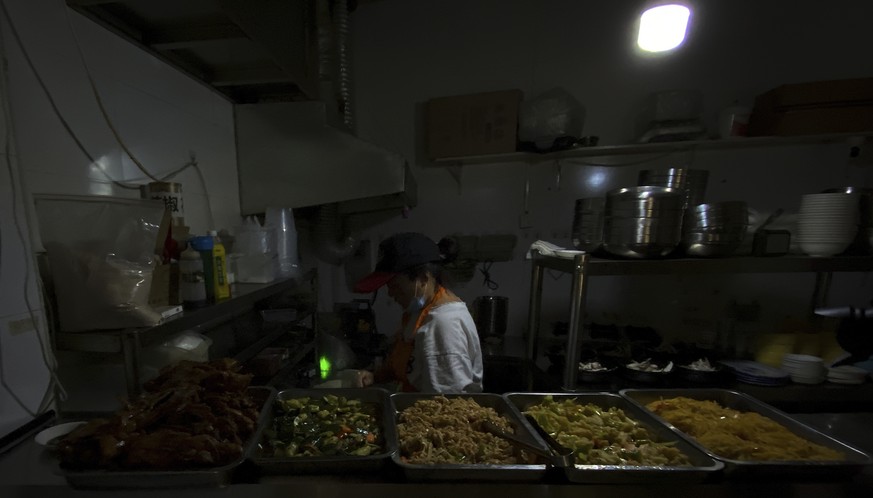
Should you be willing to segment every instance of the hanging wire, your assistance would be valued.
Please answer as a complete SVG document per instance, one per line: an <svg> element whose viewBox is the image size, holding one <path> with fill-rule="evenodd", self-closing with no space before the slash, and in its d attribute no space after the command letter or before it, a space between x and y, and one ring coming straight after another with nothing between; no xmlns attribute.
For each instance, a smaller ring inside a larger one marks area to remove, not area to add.
<svg viewBox="0 0 873 498"><path fill-rule="evenodd" d="M489 289L493 291L498 289L499 285L491 278L490 271L493 261L487 261L483 262L481 268L479 268L480 273L482 273L483 277L483 285Z"/></svg>
<svg viewBox="0 0 873 498"><path fill-rule="evenodd" d="M88 81L96 102L105 122L112 133L117 143L142 173L155 182L160 182L161 180L146 169L144 165L133 154L125 143L112 122L104 105L94 80L89 66L83 52L76 32L69 17L68 9L64 9L65 16L73 38L75 47L85 71Z"/></svg>
<svg viewBox="0 0 873 498"><path fill-rule="evenodd" d="M62 115L55 101L43 80L37 70L29 54L25 48L17 29L13 23L6 6L5 1L0 1L0 6L15 41L28 65L46 97L53 111L58 118L65 130L75 143L79 149L89 160L93 164L99 164L88 151ZM138 190L139 185L129 185L117 180L104 171L102 167L96 168L114 184L121 188L127 189Z"/></svg>

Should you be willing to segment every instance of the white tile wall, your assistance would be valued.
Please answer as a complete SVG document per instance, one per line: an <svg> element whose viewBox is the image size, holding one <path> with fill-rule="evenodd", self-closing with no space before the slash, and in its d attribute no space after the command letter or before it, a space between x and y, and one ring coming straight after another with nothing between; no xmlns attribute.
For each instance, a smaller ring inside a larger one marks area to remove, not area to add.
<svg viewBox="0 0 873 498"><path fill-rule="evenodd" d="M76 46L78 41L110 119L130 149L155 176L177 169L194 153L205 177L217 228L237 226L239 213L232 105L218 94L73 11L68 11L63 0L37 0L25 2L6 2L10 17L28 54L63 115L93 158L114 178L131 183L148 182L115 141L98 108ZM139 197L138 191L122 189L110 183L76 146L55 115L5 20L0 26L8 71L9 88L2 97L10 100L17 174L21 174L23 201L21 212L25 235L38 228L26 226L24 208L31 209L30 194L37 193ZM0 230L3 254L0 263L0 335L5 366L4 378L10 379L17 390L28 391L28 403L44 390L47 373L33 340L34 334L11 336L6 332L7 321L17 319L28 310L24 301L24 263L31 251L18 242L13 229L8 180L0 181ZM212 227L202 185L191 168L176 177L186 195L186 220L194 232L201 233ZM27 418L23 411L17 410L5 392L0 392L0 435ZM32 279L29 293L39 315L41 305Z"/></svg>
<svg viewBox="0 0 873 498"><path fill-rule="evenodd" d="M28 322L31 317L29 312L0 316L0 355L2 355L2 375L5 385L0 388L0 434L6 434L31 418L28 411L33 412L37 411L48 388L49 375L44 363L37 335L33 330L22 332L13 332L9 326L13 323ZM39 328L45 327L41 308L33 309ZM16 396L26 406L26 410L15 400Z"/></svg>

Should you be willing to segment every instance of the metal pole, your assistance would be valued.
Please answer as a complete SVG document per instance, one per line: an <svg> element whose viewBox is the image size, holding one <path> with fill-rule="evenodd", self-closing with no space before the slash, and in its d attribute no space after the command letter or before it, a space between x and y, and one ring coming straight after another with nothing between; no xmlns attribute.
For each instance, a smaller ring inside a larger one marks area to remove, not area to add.
<svg viewBox="0 0 873 498"><path fill-rule="evenodd" d="M823 308L827 307L828 300L833 274L832 272L817 272L812 298L810 314L815 316L815 310L819 308Z"/></svg>
<svg viewBox="0 0 873 498"><path fill-rule="evenodd" d="M566 357L563 380L563 390L572 391L576 389L577 373L579 358L579 333L585 317L584 303L586 296L586 284L587 268L590 258L590 254L585 253L574 256L574 267L570 303L570 317L565 356Z"/></svg>
<svg viewBox="0 0 873 498"><path fill-rule="evenodd" d="M537 356L537 340L540 316L540 305L542 293L542 268L538 261L540 254L533 249L531 262L532 268L529 304L527 356L535 366Z"/></svg>
<svg viewBox="0 0 873 498"><path fill-rule="evenodd" d="M128 397L132 398L138 395L141 391L140 378L141 356L141 350L139 338L137 333L121 333L121 345L124 361L125 375Z"/></svg>

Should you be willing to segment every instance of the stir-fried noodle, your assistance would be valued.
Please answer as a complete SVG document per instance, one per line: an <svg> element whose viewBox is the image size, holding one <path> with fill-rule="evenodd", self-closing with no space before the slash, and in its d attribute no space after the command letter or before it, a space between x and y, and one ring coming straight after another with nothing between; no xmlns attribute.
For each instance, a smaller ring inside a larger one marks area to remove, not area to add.
<svg viewBox="0 0 873 498"><path fill-rule="evenodd" d="M743 412L723 407L713 400L697 400L684 397L677 397L652 402L647 405L648 408L681 430L695 438L703 445L719 456L744 461L844 460L845 456L837 451L809 441L796 435L775 421L755 412Z"/></svg>
<svg viewBox="0 0 873 498"><path fill-rule="evenodd" d="M482 426L486 420L506 431L513 432L512 425L492 408L483 407L470 398L437 396L431 399L422 399L400 412L397 427L402 458L405 462L415 464L511 464L524 463L507 441L485 431Z"/></svg>

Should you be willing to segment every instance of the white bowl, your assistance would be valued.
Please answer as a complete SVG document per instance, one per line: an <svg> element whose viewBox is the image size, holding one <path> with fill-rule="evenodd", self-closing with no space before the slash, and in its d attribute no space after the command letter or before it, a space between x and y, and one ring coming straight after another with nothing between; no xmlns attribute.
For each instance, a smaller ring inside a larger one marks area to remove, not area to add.
<svg viewBox="0 0 873 498"><path fill-rule="evenodd" d="M800 248L805 254L816 257L825 257L837 255L845 251L851 243L851 240L844 242L817 242L800 239L798 241Z"/></svg>
<svg viewBox="0 0 873 498"><path fill-rule="evenodd" d="M41 446L47 446L54 440L68 434L78 427L87 423L83 421L77 421L75 422L69 422L49 427L41 431L34 437L34 441Z"/></svg>

